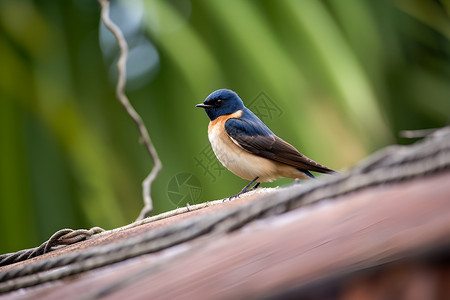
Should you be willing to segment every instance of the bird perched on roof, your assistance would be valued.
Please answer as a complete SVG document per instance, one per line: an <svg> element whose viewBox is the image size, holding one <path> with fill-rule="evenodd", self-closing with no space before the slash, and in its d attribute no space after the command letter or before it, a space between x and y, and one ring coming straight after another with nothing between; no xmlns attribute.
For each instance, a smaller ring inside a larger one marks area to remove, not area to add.
<svg viewBox="0 0 450 300"><path fill-rule="evenodd" d="M274 134L255 114L245 107L243 102L235 92L227 89L221 89L215 91L208 96L203 103L195 105L204 109L211 121L208 127L208 136L213 150L217 158L226 168L239 177L251 181L236 196L255 188L262 182L271 181L283 177L298 179L314 178L310 171L322 173L331 173L336 172L312 160L300 153L297 149ZM248 189L255 182L255 187Z"/></svg>

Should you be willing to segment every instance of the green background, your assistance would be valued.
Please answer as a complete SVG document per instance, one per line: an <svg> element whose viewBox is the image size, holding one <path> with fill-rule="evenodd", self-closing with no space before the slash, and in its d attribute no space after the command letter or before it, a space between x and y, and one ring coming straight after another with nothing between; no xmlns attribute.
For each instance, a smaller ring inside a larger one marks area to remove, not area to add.
<svg viewBox="0 0 450 300"><path fill-rule="evenodd" d="M450 108L450 6L448 1L291 0L273 1L206 0L202 1L132 1L112 2L112 15L124 31L131 48L127 94L146 124L164 166L152 189L155 214L177 208L169 197L174 180L194 176L189 181L195 190L184 184L178 192L180 196L190 194L195 202L219 199L238 192L247 182L219 168L208 147L206 113L194 106L216 89L229 88L236 91L250 108L257 110L272 130L312 159L338 170L349 168L371 153L388 144L414 142L397 137L399 130L439 127L448 124ZM114 61L117 57L117 48L103 27L100 33L99 6L95 0L37 1L1 0L0 8L0 253L37 246L60 228L86 228L97 226L109 229L131 223L142 208L141 183L150 170L152 162L138 138L136 127L116 100L114 92L116 78ZM284 179L263 186L286 185L292 181ZM271 109L272 115L265 114L264 105ZM198 162L208 165L204 170Z"/></svg>

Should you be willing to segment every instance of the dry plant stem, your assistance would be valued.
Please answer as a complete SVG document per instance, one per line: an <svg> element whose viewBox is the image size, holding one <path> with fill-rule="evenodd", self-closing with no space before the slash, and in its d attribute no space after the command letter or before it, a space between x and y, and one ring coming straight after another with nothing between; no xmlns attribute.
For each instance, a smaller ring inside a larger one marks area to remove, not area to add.
<svg viewBox="0 0 450 300"><path fill-rule="evenodd" d="M411 130L401 130L399 133L399 137L406 138L422 138L432 133L437 130L439 129L437 128L432 128L430 129Z"/></svg>
<svg viewBox="0 0 450 300"><path fill-rule="evenodd" d="M143 188L143 192L144 206L139 215L137 220L143 219L150 215L153 209L151 194L151 185L156 178L162 167L162 164L159 158L156 150L151 140L147 130L140 116L139 115L130 103L125 93L126 77L126 63L128 55L128 45L120 29L112 21L109 16L109 0L98 0L102 8L101 11L101 17L102 21L115 37L117 41L120 51L120 55L117 63L118 75L118 80L116 88L116 96L122 105L138 127L141 141L144 145L151 156L154 163L154 167L149 174L144 180L142 184Z"/></svg>

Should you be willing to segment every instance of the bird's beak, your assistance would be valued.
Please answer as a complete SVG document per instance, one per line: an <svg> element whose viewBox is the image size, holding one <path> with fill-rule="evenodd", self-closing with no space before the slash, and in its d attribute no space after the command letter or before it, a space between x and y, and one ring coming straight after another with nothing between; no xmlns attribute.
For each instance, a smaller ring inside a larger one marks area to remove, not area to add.
<svg viewBox="0 0 450 300"><path fill-rule="evenodd" d="M199 104L197 104L196 107L205 108L211 108L214 106L210 105L209 105L201 103Z"/></svg>

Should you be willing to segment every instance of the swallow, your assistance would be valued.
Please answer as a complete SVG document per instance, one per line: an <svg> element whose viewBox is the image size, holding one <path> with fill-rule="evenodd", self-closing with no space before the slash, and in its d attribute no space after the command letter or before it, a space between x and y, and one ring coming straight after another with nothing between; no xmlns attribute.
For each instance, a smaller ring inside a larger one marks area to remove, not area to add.
<svg viewBox="0 0 450 300"><path fill-rule="evenodd" d="M238 94L231 90L221 89L215 91L208 96L203 103L195 105L204 109L210 120L208 128L208 137L213 150L217 158L229 171L242 178L251 181L233 198L258 187L261 182L271 181L283 177L295 179L304 179L315 178L311 171L322 173L334 173L335 171L310 159L301 153L294 147L276 135L252 112L245 106ZM249 188L254 183L253 187Z"/></svg>

